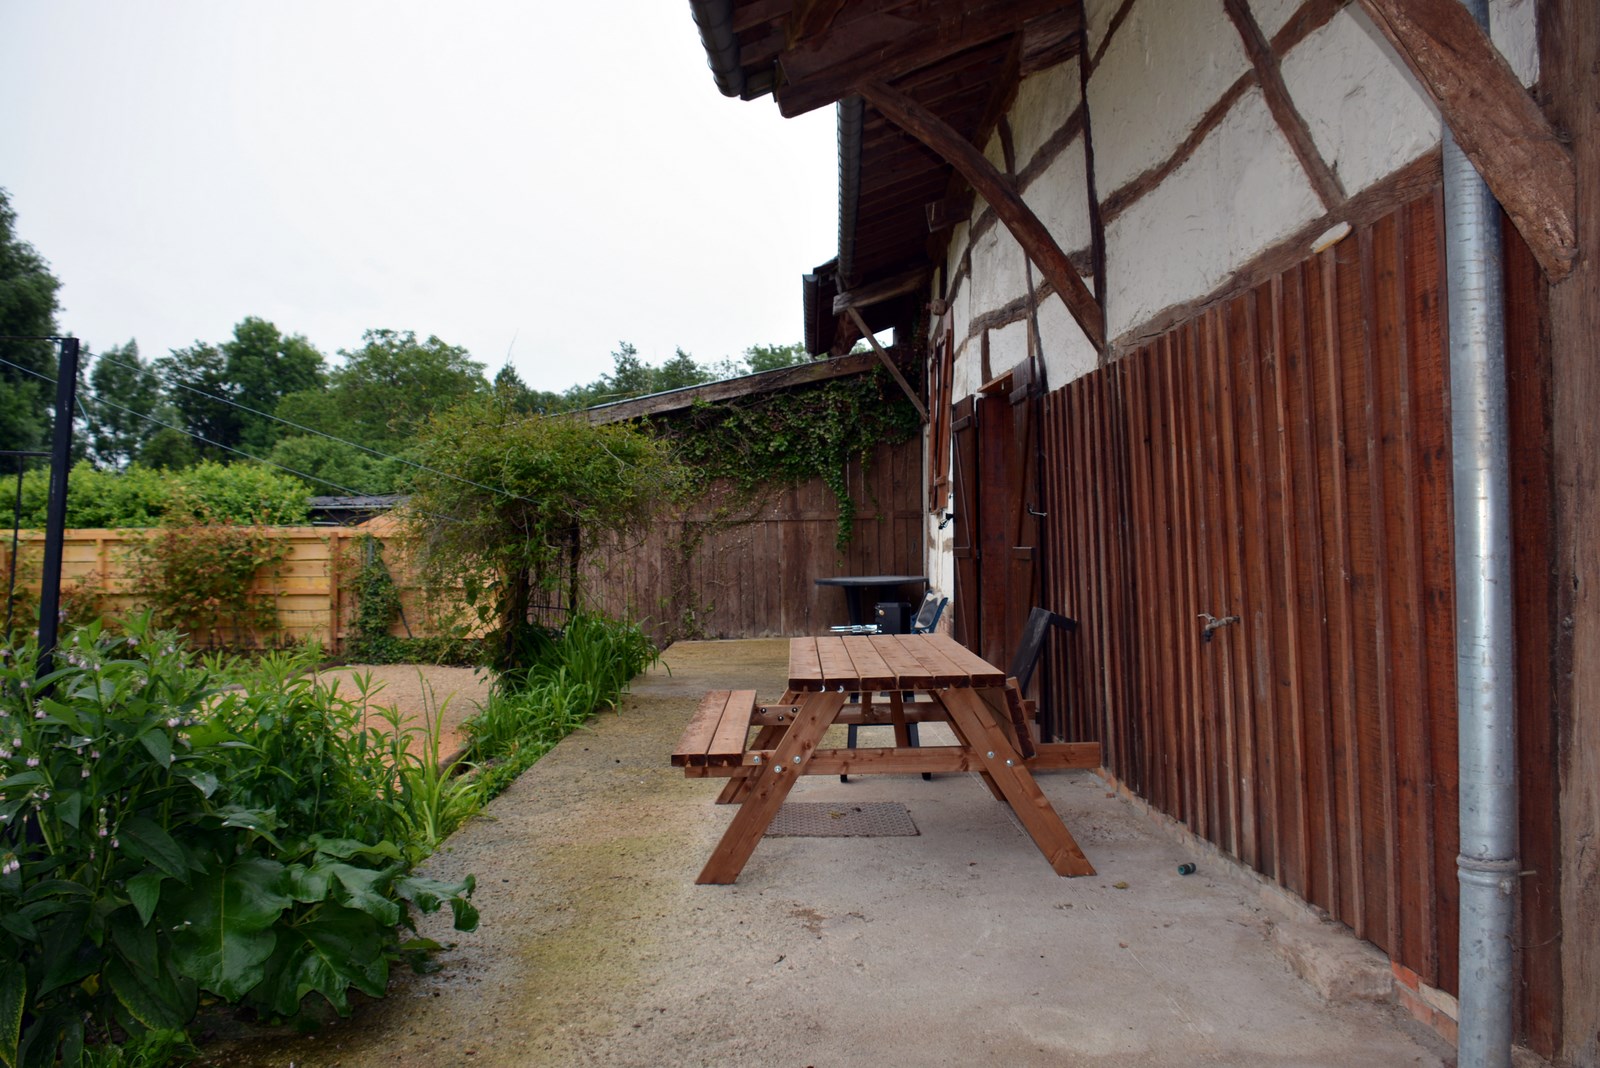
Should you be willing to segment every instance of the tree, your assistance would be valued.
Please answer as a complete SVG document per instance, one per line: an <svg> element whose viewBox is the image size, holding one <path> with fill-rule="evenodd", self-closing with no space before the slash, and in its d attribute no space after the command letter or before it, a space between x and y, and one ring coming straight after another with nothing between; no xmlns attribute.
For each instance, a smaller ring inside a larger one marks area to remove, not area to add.
<svg viewBox="0 0 1600 1068"><path fill-rule="evenodd" d="M7 340L3 338L38 338L56 334L57 294L60 284L33 246L16 237L16 217L5 190L0 189L0 358L7 362L0 364L0 449L31 450L42 448L49 440L56 360L56 344L48 340Z"/></svg>
<svg viewBox="0 0 1600 1068"><path fill-rule="evenodd" d="M494 396L475 398L431 418L422 430L416 456L430 470L416 472L408 514L427 574L438 583L461 582L485 621L495 621L500 664L513 667L526 628L533 589L556 590L565 584L571 609L582 604L577 578L585 541L597 535L641 530L682 483L682 473L664 443L629 424L592 425L581 419L539 416L521 417Z"/></svg>
<svg viewBox="0 0 1600 1068"><path fill-rule="evenodd" d="M269 462L294 474L309 486L313 494L342 494L348 491L370 494L385 494L401 490L409 467L398 460L375 456L343 442L316 435L297 434L280 439L266 457Z"/></svg>
<svg viewBox="0 0 1600 1068"><path fill-rule="evenodd" d="M654 371L652 387L652 392L661 392L674 389L703 384L711 380L711 375L696 362L691 355L680 348L676 348L675 355Z"/></svg>
<svg viewBox="0 0 1600 1068"><path fill-rule="evenodd" d="M253 456L262 456L282 434L283 428L271 418L283 397L293 392L322 389L325 373L322 355L300 335L283 335L273 323L256 317L247 317L235 326L232 339L218 346L198 341L189 348L177 349L155 362L155 369L166 388L166 399L177 413L184 430L207 440L196 447L201 454L225 461L233 458L235 448Z"/></svg>
<svg viewBox="0 0 1600 1068"><path fill-rule="evenodd" d="M483 375L484 365L471 359L466 349L447 344L433 335L420 342L412 331L367 330L361 349L340 351L343 363L329 372L327 389L304 389L285 396L276 412L281 418L385 452L396 452L407 446L428 415L461 401L489 393L489 384Z"/></svg>
<svg viewBox="0 0 1600 1068"><path fill-rule="evenodd" d="M653 369L639 357L637 347L626 341L620 341L618 350L612 352L614 367L612 374L604 378L609 395L605 400L619 400L645 395L652 392L654 383Z"/></svg>
<svg viewBox="0 0 1600 1068"><path fill-rule="evenodd" d="M757 373L811 362L812 358L806 351L803 341L787 345L753 345L744 350L744 361L750 373Z"/></svg>
<svg viewBox="0 0 1600 1068"><path fill-rule="evenodd" d="M202 457L224 461L232 458L230 450L238 445L241 422L238 410L228 403L231 391L228 378L226 357L219 347L198 340L191 347L170 350L169 355L156 360L153 366L163 385L166 399L178 416L178 424L184 432L194 437L193 448Z"/></svg>
<svg viewBox="0 0 1600 1068"><path fill-rule="evenodd" d="M140 457L141 451L160 427L141 415L156 414L162 402L160 380L153 368L142 359L136 341L130 341L97 354L88 378L87 435L92 459L97 466L121 470Z"/></svg>
<svg viewBox="0 0 1600 1068"><path fill-rule="evenodd" d="M326 371L322 354L301 335L283 335L273 323L257 317L248 317L235 326L233 339L221 346L230 399L252 411L238 410L238 445L253 455L262 456L288 430L270 418L284 396L297 391L324 388Z"/></svg>

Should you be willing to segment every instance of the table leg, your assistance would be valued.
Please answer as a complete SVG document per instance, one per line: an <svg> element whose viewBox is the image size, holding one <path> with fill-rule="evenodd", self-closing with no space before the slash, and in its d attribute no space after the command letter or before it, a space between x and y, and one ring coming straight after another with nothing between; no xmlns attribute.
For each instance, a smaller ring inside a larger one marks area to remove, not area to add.
<svg viewBox="0 0 1600 1068"><path fill-rule="evenodd" d="M828 727L837 716L846 698L842 692L808 694L802 701L798 712L774 751L772 763L759 768L749 777L750 791L696 881L701 884L729 884L734 882L797 779L802 775Z"/></svg>
<svg viewBox="0 0 1600 1068"><path fill-rule="evenodd" d="M1003 729L995 722L994 713L977 693L970 689L956 688L941 692L940 696L955 726L984 768L993 786L1003 797L1057 874L1065 876L1094 875L1095 871L1035 781Z"/></svg>

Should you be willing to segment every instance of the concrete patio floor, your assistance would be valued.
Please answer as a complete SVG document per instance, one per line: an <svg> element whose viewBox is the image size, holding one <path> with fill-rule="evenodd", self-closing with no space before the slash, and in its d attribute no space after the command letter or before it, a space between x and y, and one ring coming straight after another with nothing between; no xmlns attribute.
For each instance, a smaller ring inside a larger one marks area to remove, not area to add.
<svg viewBox="0 0 1600 1068"><path fill-rule="evenodd" d="M429 865L440 874L477 873L482 926L466 936L432 925L433 938L459 941L433 976L397 978L389 998L314 1036L284 1045L234 1048L214 1063L288 1065L874 1065L1439 1065L1453 1063L1453 1052L1387 1002L1325 1003L1274 948L1273 927L1294 922L1267 908L1259 881L1197 853L1090 773L1041 774L1041 785L1100 873L1095 878L1057 878L1007 810L971 775L803 779L791 799L832 802L892 800L906 805L921 834L889 838L766 838L734 886L696 886L693 880L733 811L712 803L722 780L686 780L667 758L699 697L707 689L757 686L764 699L784 688L786 641L676 644L659 667L638 680L623 710L570 737L458 834Z"/></svg>

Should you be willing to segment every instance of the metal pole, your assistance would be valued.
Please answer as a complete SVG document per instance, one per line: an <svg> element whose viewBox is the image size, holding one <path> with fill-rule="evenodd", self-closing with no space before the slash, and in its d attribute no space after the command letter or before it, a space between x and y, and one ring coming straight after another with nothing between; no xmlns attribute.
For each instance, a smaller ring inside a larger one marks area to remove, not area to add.
<svg viewBox="0 0 1600 1068"><path fill-rule="evenodd" d="M1442 134L1449 322L1457 635L1460 882L1458 1064L1463 1068L1509 1068L1512 1033L1512 939L1518 874L1514 631L1504 303L1499 206L1446 127ZM1487 0L1464 0L1465 6L1487 31Z"/></svg>
<svg viewBox="0 0 1600 1068"><path fill-rule="evenodd" d="M40 600L39 653L36 677L41 677L53 670L53 653L59 635L60 585L69 473L71 462L72 429L79 358L79 341L74 338L62 338L57 373L55 407L45 542Z"/></svg>

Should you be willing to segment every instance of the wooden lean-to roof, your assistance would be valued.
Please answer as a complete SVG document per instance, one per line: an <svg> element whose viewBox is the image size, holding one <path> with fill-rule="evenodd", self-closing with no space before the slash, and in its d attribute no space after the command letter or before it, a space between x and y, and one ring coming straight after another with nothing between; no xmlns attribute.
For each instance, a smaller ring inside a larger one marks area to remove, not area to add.
<svg viewBox="0 0 1600 1068"><path fill-rule="evenodd" d="M962 216L971 195L948 161L856 94L859 86L877 82L898 91L970 143L981 145L999 120L1020 75L1076 55L1082 39L1077 7L1047 0L691 0L713 73L724 94L750 99L771 93L785 117L839 105L840 225L838 257L806 276L806 340L812 352L847 350L860 333L847 309L853 305L871 330L913 325L945 230Z"/></svg>

